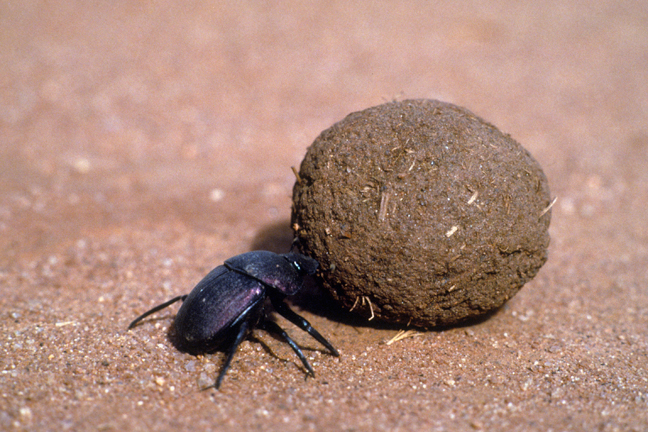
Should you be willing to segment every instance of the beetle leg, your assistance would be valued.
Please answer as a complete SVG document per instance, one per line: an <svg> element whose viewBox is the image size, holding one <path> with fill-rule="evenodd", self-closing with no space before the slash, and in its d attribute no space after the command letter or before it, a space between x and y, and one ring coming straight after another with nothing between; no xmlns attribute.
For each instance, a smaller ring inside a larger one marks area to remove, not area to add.
<svg viewBox="0 0 648 432"><path fill-rule="evenodd" d="M268 320L263 321L265 322L260 323L259 327L273 333L275 333L282 337L290 346L299 358L306 369L311 376L315 376L314 372L312 368L308 362L302 351L294 341L276 322Z"/></svg>
<svg viewBox="0 0 648 432"><path fill-rule="evenodd" d="M184 301L187 295L183 295L174 298L151 309L138 317L133 321L132 321L128 327L128 329L131 329L138 323L143 319L156 312L165 308L178 301Z"/></svg>
<svg viewBox="0 0 648 432"><path fill-rule="evenodd" d="M305 331L324 346L335 356L339 356L339 352L316 330L312 327L308 321L290 309L286 303L282 300L271 296L271 301L275 311L298 327Z"/></svg>
<svg viewBox="0 0 648 432"><path fill-rule="evenodd" d="M239 346L246 336L248 332L250 326L250 322L248 320L244 320L241 324L235 337L228 350L227 358L226 359L217 378L213 387L214 387L218 390L221 384L233 358ZM212 386L202 389L203 390L207 390Z"/></svg>
<svg viewBox="0 0 648 432"><path fill-rule="evenodd" d="M300 242L300 240L298 236L295 236L292 241L291 246L289 252L292 252L296 245L297 246Z"/></svg>

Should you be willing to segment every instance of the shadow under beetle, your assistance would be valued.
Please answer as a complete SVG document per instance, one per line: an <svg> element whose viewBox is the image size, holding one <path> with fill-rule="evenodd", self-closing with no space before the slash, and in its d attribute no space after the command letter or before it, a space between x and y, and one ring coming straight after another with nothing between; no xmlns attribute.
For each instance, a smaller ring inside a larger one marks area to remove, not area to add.
<svg viewBox="0 0 648 432"><path fill-rule="evenodd" d="M143 319L179 301L183 302L175 318L174 322L179 348L190 353L197 354L212 352L221 347L227 347L227 357L213 387L219 388L239 345L253 328L257 327L279 335L294 351L310 375L314 377L314 372L300 348L277 323L268 319L265 310L265 298L269 298L274 310L310 335L324 346L335 356L339 356L338 351L302 317L290 309L284 301L285 297L296 294L302 287L305 275L313 275L320 264L315 260L299 253L278 254L268 251L253 251L232 257L206 275L189 294L176 297L151 309L135 319L127 329L131 329Z"/></svg>

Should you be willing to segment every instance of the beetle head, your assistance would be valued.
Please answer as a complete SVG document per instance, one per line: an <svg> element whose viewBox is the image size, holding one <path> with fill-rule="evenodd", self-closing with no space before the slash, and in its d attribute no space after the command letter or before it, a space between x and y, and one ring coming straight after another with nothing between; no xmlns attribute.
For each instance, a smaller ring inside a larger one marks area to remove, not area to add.
<svg viewBox="0 0 648 432"><path fill-rule="evenodd" d="M302 254L296 253L288 253L282 255L296 270L300 275L313 275L316 271L319 266L318 261Z"/></svg>

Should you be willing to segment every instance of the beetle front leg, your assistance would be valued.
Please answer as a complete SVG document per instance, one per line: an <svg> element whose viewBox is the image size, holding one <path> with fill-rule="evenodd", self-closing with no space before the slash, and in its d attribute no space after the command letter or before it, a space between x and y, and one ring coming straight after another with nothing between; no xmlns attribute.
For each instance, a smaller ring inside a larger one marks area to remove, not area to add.
<svg viewBox="0 0 648 432"><path fill-rule="evenodd" d="M290 309L286 303L281 299L271 297L271 302L276 312L309 334L324 346L335 356L340 356L339 352L316 330L312 327L308 321Z"/></svg>
<svg viewBox="0 0 648 432"><path fill-rule="evenodd" d="M302 351L299 347L294 341L275 321L266 320L260 323L259 327L269 332L278 334L280 336L286 341L300 359L303 365L311 376L315 377L314 371L308 362Z"/></svg>

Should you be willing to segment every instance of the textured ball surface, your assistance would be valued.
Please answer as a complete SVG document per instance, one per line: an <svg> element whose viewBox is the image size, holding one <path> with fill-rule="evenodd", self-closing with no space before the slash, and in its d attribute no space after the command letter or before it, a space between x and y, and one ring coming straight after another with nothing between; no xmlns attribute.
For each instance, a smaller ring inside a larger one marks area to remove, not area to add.
<svg viewBox="0 0 648 432"><path fill-rule="evenodd" d="M300 239L304 253L320 261L320 282L345 309L386 321L428 327L451 325L486 314L500 307L534 276L547 259L550 194L547 180L540 166L524 148L510 137L464 108L433 100L408 100L388 103L351 114L322 133L309 148L301 166L293 192L293 228Z"/></svg>

